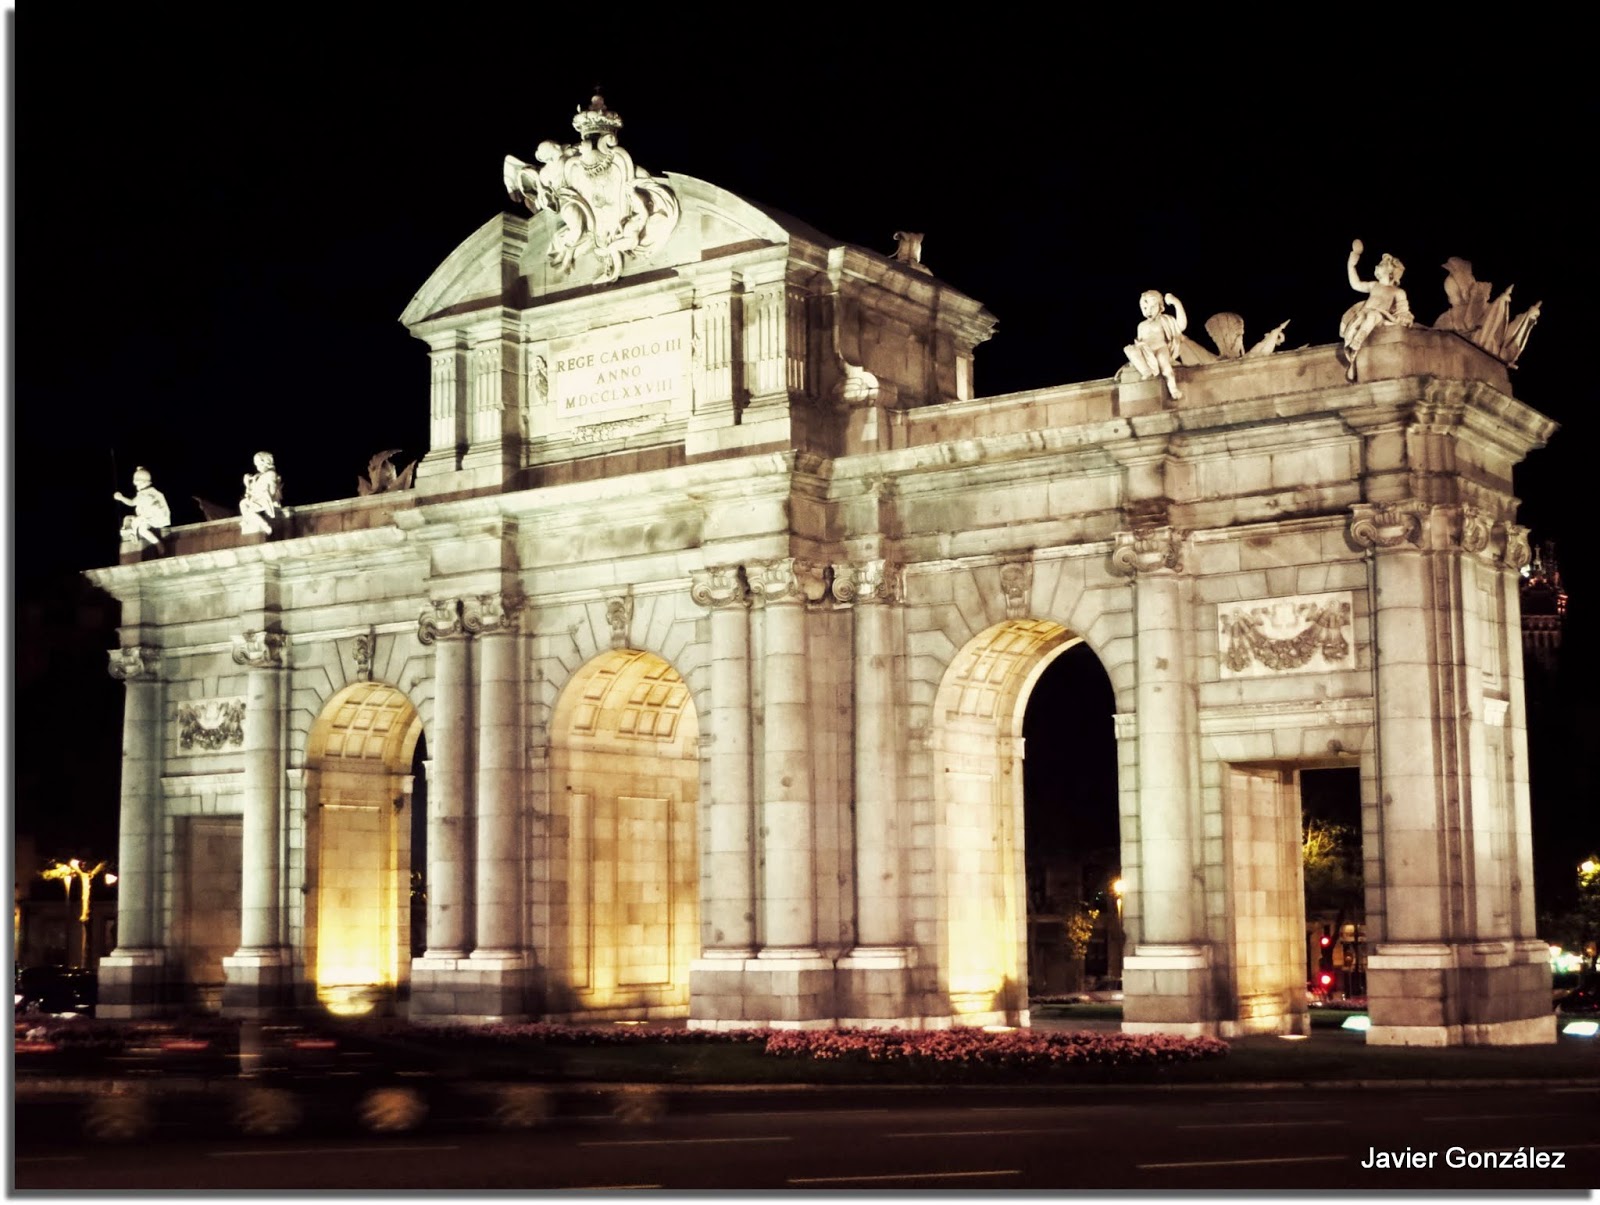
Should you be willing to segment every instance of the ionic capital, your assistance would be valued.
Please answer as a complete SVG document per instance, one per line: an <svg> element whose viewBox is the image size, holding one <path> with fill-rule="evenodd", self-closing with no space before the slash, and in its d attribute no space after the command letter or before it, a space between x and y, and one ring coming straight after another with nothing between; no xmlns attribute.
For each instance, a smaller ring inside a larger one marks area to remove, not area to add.
<svg viewBox="0 0 1600 1205"><path fill-rule="evenodd" d="M520 613L526 600L519 594L511 591L484 594L462 599L460 603L460 626L466 633L486 635L503 632L511 633L517 631Z"/></svg>
<svg viewBox="0 0 1600 1205"><path fill-rule="evenodd" d="M880 558L865 561L839 564L834 565L831 592L836 601L845 604L894 603L903 599L903 566Z"/></svg>
<svg viewBox="0 0 1600 1205"><path fill-rule="evenodd" d="M108 671L113 678L123 681L155 680L159 663L159 651L156 647L139 645L119 647L108 651L109 662Z"/></svg>
<svg viewBox="0 0 1600 1205"><path fill-rule="evenodd" d="M1115 575L1131 577L1140 574L1177 571L1181 564L1184 535L1180 530L1167 526L1151 526L1115 533L1115 545L1110 555L1110 568Z"/></svg>
<svg viewBox="0 0 1600 1205"><path fill-rule="evenodd" d="M698 605L716 609L747 606L749 601L749 591L743 568L736 565L722 565L691 571L691 599Z"/></svg>
<svg viewBox="0 0 1600 1205"><path fill-rule="evenodd" d="M232 638L232 659L236 664L259 668L281 668L284 664L288 638L285 634L251 629Z"/></svg>
<svg viewBox="0 0 1600 1205"><path fill-rule="evenodd" d="M1379 504L1362 503L1353 504L1348 536L1355 545L1365 548L1392 548L1407 544L1418 545L1422 532L1422 515L1427 509L1427 505L1413 498L1396 502Z"/></svg>
<svg viewBox="0 0 1600 1205"><path fill-rule="evenodd" d="M464 634L461 615L462 605L459 599L433 600L420 614L418 624L418 641L424 645L431 645L437 640Z"/></svg>
<svg viewBox="0 0 1600 1205"><path fill-rule="evenodd" d="M755 597L766 604L818 602L827 595L831 576L827 566L802 558L791 557L767 562L750 562L745 567L747 580Z"/></svg>

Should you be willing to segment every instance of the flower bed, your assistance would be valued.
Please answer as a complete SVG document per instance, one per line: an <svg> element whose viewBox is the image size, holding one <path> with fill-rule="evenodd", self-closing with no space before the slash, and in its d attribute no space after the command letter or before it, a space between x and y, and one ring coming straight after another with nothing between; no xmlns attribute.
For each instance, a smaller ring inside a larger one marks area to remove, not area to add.
<svg viewBox="0 0 1600 1205"><path fill-rule="evenodd" d="M1097 1032L1050 1032L1022 1029L996 1033L970 1028L922 1031L849 1029L818 1031L778 1031L767 1034L765 1052L780 1057L806 1057L825 1060L852 1057L872 1062L932 1066L1025 1069L1049 1069L1073 1066L1157 1066L1223 1057L1229 1047L1219 1039Z"/></svg>

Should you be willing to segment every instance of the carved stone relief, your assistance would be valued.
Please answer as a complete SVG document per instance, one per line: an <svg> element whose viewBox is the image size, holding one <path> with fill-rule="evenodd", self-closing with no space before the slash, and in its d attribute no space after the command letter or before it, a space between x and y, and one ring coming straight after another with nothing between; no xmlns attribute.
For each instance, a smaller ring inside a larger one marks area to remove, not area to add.
<svg viewBox="0 0 1600 1205"><path fill-rule="evenodd" d="M357 671L357 677L363 681L370 681L372 677L373 662L376 648L376 634L370 630L355 637L353 644L353 655Z"/></svg>
<svg viewBox="0 0 1600 1205"><path fill-rule="evenodd" d="M628 648L630 644L629 630L633 619L634 606L632 596L627 594L608 598L605 605L607 622L610 628L610 641L612 649L621 649Z"/></svg>
<svg viewBox="0 0 1600 1205"><path fill-rule="evenodd" d="M1032 583L1032 563L1025 561L1014 561L1003 564L1000 569L1000 585L1004 598L1005 612L1008 619L1013 620L1026 618L1029 612L1029 599Z"/></svg>
<svg viewBox="0 0 1600 1205"><path fill-rule="evenodd" d="M1353 597L1349 591L1258 600L1218 607L1220 676L1224 679L1263 676L1299 672L1324 672L1355 669L1354 647L1349 635L1353 611Z"/></svg>
<svg viewBox="0 0 1600 1205"><path fill-rule="evenodd" d="M196 748L207 751L214 751L228 745L239 746L244 742L242 725L246 704L243 697L233 697L187 701L178 703L179 747L183 749Z"/></svg>

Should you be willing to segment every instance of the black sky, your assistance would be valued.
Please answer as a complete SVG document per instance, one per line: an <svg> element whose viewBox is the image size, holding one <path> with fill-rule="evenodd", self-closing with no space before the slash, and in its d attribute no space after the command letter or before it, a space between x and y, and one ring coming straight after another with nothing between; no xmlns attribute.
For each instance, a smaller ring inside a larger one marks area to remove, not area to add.
<svg viewBox="0 0 1600 1205"><path fill-rule="evenodd" d="M620 140L648 170L694 175L786 211L837 238L887 252L898 229L925 231L924 263L998 316L997 336L978 352L977 389L989 394L1112 375L1138 319L1137 294L1152 286L1181 296L1196 324L1218 309L1242 313L1251 337L1289 317L1288 346L1330 343L1352 295L1343 274L1351 239L1402 258L1413 309L1426 322L1446 308L1439 265L1453 254L1545 310L1514 388L1563 428L1520 472L1521 520L1560 544L1573 598L1568 655L1582 681L1596 665L1586 491L1595 426L1591 381L1596 307L1581 281L1592 269L1594 207L1587 182L1597 107L1578 50L1502 16L1480 30L1463 16L1404 43L1386 28L1256 28L1225 14L1057 13L1028 23L942 25L929 9L879 21L817 9L555 10L548 6L373 8L355 17L279 7L252 21L229 8L37 5L15 19L12 547L20 645L42 640L29 602L60 597L75 570L114 561L122 508L109 498L139 462L150 466L181 522L199 518L191 494L231 504L257 447L275 451L291 506L347 495L374 450L424 450L428 359L396 319L437 264L507 202L501 160L571 136L570 118L597 82L626 123ZM30 744L57 738L33 710L109 707L114 763L119 689L100 668L115 632L87 630L72 675L93 661L94 683L18 682L18 811L30 817L61 806L114 818L115 805L91 782L64 804L22 797ZM1593 778L1582 778L1565 807L1593 815Z"/></svg>

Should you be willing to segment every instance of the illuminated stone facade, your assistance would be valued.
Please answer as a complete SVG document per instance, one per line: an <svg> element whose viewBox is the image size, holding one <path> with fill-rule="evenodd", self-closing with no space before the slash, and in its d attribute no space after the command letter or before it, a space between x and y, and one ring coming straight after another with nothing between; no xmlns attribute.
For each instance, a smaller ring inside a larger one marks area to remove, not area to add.
<svg viewBox="0 0 1600 1205"><path fill-rule="evenodd" d="M668 174L603 241L556 206L491 218L426 281L401 319L428 350L432 442L410 489L292 508L264 535L241 535L237 519L179 528L90 575L125 607L113 671L127 683L118 950L101 964L103 1012L132 1016L169 1007L204 960L222 967L224 1008L244 1014L318 996L337 1008L401 984L415 1017L685 1017L698 1026L1015 1023L1027 1020L1021 712L1051 657L1082 641L1098 655L1117 697L1127 1029L1192 1033L1290 1032L1306 1027L1297 771L1360 767L1374 1041L1463 1044L1553 1039L1546 956L1534 930L1517 578L1528 544L1516 522L1511 470L1554 426L1512 397L1505 365L1455 333L1388 328L1370 336L1354 383L1333 345L1178 369L1180 400L1161 379L1100 380L987 399L972 395L972 360L993 319L914 262L843 245L695 179ZM410 825L418 735L426 734L426 952L411 957ZM184 741L181 716L243 705L225 738ZM236 914L193 915L220 868L236 867Z"/></svg>

